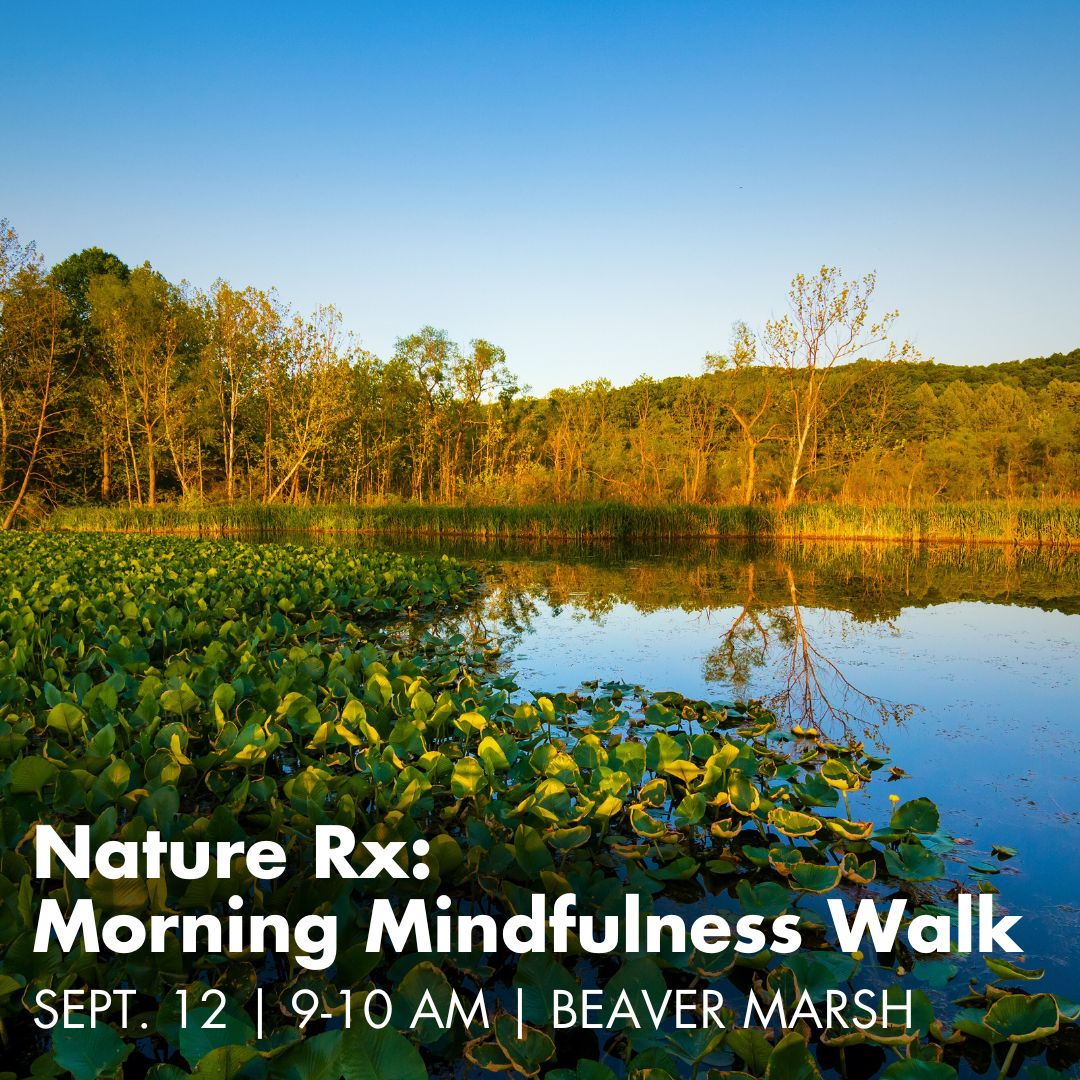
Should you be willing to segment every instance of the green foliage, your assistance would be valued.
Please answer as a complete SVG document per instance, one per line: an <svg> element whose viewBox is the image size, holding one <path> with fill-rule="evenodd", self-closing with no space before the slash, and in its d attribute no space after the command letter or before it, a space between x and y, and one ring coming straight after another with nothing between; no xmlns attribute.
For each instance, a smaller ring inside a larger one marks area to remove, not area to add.
<svg viewBox="0 0 1080 1080"><path fill-rule="evenodd" d="M117 256L98 247L91 247L70 256L54 266L49 272L49 279L69 300L74 318L80 323L88 323L91 315L89 288L92 279L104 275L111 275L125 282L130 276L130 268Z"/></svg>
<svg viewBox="0 0 1080 1080"><path fill-rule="evenodd" d="M110 509L89 507L56 511L50 522L55 528L92 531L187 532L208 536L257 534L274 536L294 531L481 538L570 539L581 541L667 540L693 538L780 538L797 540L884 539L907 541L999 541L1029 545L1075 545L1080 543L1080 506L1026 507L1000 503L938 505L925 509L800 503L790 508L687 505L637 506L619 502L604 503L483 506L416 505L300 507L249 505L195 509L176 507Z"/></svg>
<svg viewBox="0 0 1080 1080"><path fill-rule="evenodd" d="M0 272L0 383L6 416L0 448L0 499L25 522L56 501L154 507L165 500L197 505L234 504L237 499L299 506L380 505L402 501L501 507L627 502L635 506L686 504L767 506L776 500L919 508L1000 500L1046 508L1075 501L1080 464L1080 351L1008 363L965 367L916 361L913 349L881 341L897 313L885 312L870 326L874 274L845 283L834 267L793 279L792 312L767 324L760 338L738 323L728 356L706 355L704 374L657 379L644 375L620 388L603 378L531 398L522 392L504 350L479 336L462 347L432 325L398 338L392 357L375 357L345 332L332 307L296 315L276 294L217 281L206 293L169 283L148 264L132 269L101 248L89 248L56 264L45 279L36 252L5 225ZM56 402L40 440L32 429L42 392L39 380L25 389L25 334L11 331L18 323L41 322L51 307L63 379L50 382ZM32 263L46 285L19 316L17 270ZM50 462L29 470L28 490L5 475L43 440ZM814 328L840 322L852 332L821 340ZM859 535L897 535L896 515L884 514L892 527ZM904 535L926 531L914 520L899 528ZM685 357L686 369L700 369L701 357Z"/></svg>
<svg viewBox="0 0 1080 1080"><path fill-rule="evenodd" d="M941 898L939 836L922 836L937 810L921 800L900 808L895 828L862 831L813 793L846 776L868 782L882 763L857 744L837 745L817 735L791 742L761 706L737 707L619 685L530 698L486 667L484 655L441 642L417 626L410 647L395 645L403 617L464 602L479 583L474 572L450 560L330 549L150 538L10 534L0 538L0 822L7 849L0 866L0 1016L19 1019L21 1065L94 1078L152 1047L170 1076L418 1078L455 1061L532 1076L567 1067L547 1027L544 990L606 983L606 993L666 990L700 979L738 996L734 951L711 955L672 948L653 958L523 957L506 953L366 954L371 897L386 894L385 882L313 878L309 837L315 824L345 824L362 840L430 840L427 878L395 882L394 903L446 893L459 910L483 910L501 919L521 910L531 892L575 892L584 913L618 914L626 893L638 893L646 913L695 896L734 921L727 904L770 919L821 894L907 894L915 914ZM58 955L32 953L32 925L44 895L67 905L79 896L144 920L165 910L222 915L228 895L242 894L252 913L286 915L332 910L339 918L341 949L335 970L309 972L285 954ZM186 881L169 871L162 881L36 881L29 870L28 832L44 821L68 835L75 824L90 824L95 842L140 838L153 826L169 841L278 839L290 850L286 872L268 888L236 862L225 880ZM818 1076L815 1047L796 1031L773 1044L759 1031L711 1031L678 1037L618 1025L601 1038L602 1063L575 1065L578 1077L604 1077L612 1067L633 1075L681 1075L703 1063L727 1069L737 1058L758 1076ZM405 1017L383 1031L367 1030L356 1005L374 988L393 990L399 1004L465 987L516 985L525 992L529 1022L521 1034L505 1014L490 1027L406 1028ZM138 1025L125 1032L104 1024L94 1044L63 1037L39 1046L22 1010L39 987L134 987ZM1057 999L988 989L967 1001L967 1038L992 1042L1043 1038L1067 1020ZM746 957L758 977L817 998L867 965L816 934L799 955ZM859 1038L918 1056L952 1051L923 998L913 1030L873 1029ZM222 1029L180 1031L173 989L220 987L229 1000ZM308 989L329 1005L346 988L355 996L350 1028L318 1020L301 1034L290 1014L291 994ZM255 986L266 991L265 1012L256 1017Z"/></svg>
<svg viewBox="0 0 1080 1080"><path fill-rule="evenodd" d="M954 382L960 382L972 387L988 386L997 383L1016 386L1032 393L1045 389L1054 381L1069 382L1080 382L1080 347L1067 353L1055 353L1049 356L995 363L966 365L942 364L927 361L909 364L903 370L905 380L913 389L924 383L934 388L943 388Z"/></svg>

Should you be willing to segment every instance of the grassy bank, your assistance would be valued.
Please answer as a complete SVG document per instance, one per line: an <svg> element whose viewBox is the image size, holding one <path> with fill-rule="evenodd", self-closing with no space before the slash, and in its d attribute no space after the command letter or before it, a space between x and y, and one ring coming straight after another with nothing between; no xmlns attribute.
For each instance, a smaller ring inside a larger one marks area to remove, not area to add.
<svg viewBox="0 0 1080 1080"><path fill-rule="evenodd" d="M453 506L421 505L308 507L245 505L184 509L173 506L155 508L76 508L57 511L50 520L54 528L77 530L186 533L206 536L297 531L402 535L468 536L483 539L508 538L595 540L661 540L697 538L874 539L915 542L942 541L1015 543L1037 545L1080 545L1080 506L1048 507L989 502L911 509L825 504L798 505L790 508L687 505L637 506L615 502L588 504L545 504L521 506Z"/></svg>

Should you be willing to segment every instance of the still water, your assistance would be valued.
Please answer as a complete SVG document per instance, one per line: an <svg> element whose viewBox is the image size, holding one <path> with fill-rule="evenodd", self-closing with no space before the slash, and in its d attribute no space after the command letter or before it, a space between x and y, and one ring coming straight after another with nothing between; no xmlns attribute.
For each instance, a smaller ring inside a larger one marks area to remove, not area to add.
<svg viewBox="0 0 1080 1080"><path fill-rule="evenodd" d="M890 782L884 769L870 786L852 796L852 817L887 821L890 795L931 797L941 808L943 829L962 841L947 866L956 882L990 879L1000 891L1000 906L1024 917L1015 934L1028 966L1047 968L1041 988L1080 999L1080 553L870 545L751 546L726 544L655 548L526 547L435 541L391 546L455 555L489 568L489 588L470 616L473 626L500 642L503 662L529 692L572 690L589 680L616 680L715 701L762 698L793 724L814 725L833 737L862 737L905 774ZM1018 849L1018 856L1003 861L991 856L992 844ZM986 971L964 969L985 982ZM962 993L963 975L952 984Z"/></svg>

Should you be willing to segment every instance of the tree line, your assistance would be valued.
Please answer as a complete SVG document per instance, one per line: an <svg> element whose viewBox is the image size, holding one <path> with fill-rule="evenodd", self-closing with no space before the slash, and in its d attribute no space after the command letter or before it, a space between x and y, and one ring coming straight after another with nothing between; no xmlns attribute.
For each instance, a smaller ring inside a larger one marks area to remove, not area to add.
<svg viewBox="0 0 1080 1080"><path fill-rule="evenodd" d="M702 374L658 380L645 376L622 388L601 379L535 397L518 383L503 349L480 337L462 347L430 325L397 340L392 356L380 358L360 347L330 305L306 314L292 310L274 291L216 282L206 290L170 283L148 263L132 268L101 248L88 248L50 267L7 221L0 223L0 525L59 503L260 502L359 503L399 500L448 503L600 500L752 503L761 500L833 499L906 505L996 497L1061 499L1076 496L1080 469L1080 353L975 368L935 364L892 336L897 311L874 314L875 276L848 281L833 267L792 280L787 313L756 331L737 323L725 350L705 356Z"/></svg>

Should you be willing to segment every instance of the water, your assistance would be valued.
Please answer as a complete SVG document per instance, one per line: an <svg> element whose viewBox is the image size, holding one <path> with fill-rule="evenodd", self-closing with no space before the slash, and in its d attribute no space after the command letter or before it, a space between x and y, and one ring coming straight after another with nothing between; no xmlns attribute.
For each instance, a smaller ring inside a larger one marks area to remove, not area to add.
<svg viewBox="0 0 1080 1080"><path fill-rule="evenodd" d="M408 547L456 555L489 567L491 585L471 617L501 642L504 662L529 691L571 690L588 680L620 680L716 701L760 697L804 727L812 722L830 735L862 737L908 775L892 783L881 778L851 797L854 818L887 820L890 794L931 797L940 807L944 829L962 841L948 869L955 880L972 882L971 863L994 866L1002 907L1024 917L1015 934L1028 966L1047 969L1041 988L1080 1000L1080 785L1080 554L881 545L752 546L725 544L633 549L501 546L433 542ZM994 843L1018 849L1018 857L1002 862L990 856Z"/></svg>

